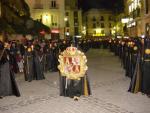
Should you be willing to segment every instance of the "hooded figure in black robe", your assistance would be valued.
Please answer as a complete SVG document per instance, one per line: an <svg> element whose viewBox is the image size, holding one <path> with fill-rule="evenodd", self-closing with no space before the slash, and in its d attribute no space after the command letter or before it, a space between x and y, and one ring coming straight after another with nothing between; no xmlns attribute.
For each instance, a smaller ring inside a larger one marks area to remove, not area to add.
<svg viewBox="0 0 150 113"><path fill-rule="evenodd" d="M60 96L64 96L73 98L76 97L81 97L79 96L84 95L88 96L86 95L91 95L91 91L89 81L87 77L87 75L85 75L85 77L80 78L80 80L67 79L66 77L60 75Z"/></svg>
<svg viewBox="0 0 150 113"><path fill-rule="evenodd" d="M91 95L90 83L89 82L88 77L86 74L85 76L80 78L79 80L69 79L64 76L61 75L61 72L60 74L60 96L64 96L74 98L74 100L78 100L78 99L81 95L85 95L86 96Z"/></svg>
<svg viewBox="0 0 150 113"><path fill-rule="evenodd" d="M0 48L0 96L1 98L5 96L9 96L14 95L18 97L20 96L20 94L17 84L15 80L15 77L11 67L10 68L9 59L9 55L7 50L1 46L3 48Z"/></svg>
<svg viewBox="0 0 150 113"><path fill-rule="evenodd" d="M142 73L142 91L143 93L148 95L149 97L150 95L150 38L145 38L144 45L144 56L143 60Z"/></svg>
<svg viewBox="0 0 150 113"><path fill-rule="evenodd" d="M44 65L45 59L45 54L43 52L43 48L41 48L38 44L35 50L34 57L34 67L35 71L34 69L35 73L35 76L36 80L40 80L45 79L44 74L44 69L45 63Z"/></svg>
<svg viewBox="0 0 150 113"><path fill-rule="evenodd" d="M135 40L135 44L133 48L132 55L132 73L131 80L130 84L129 89L128 91L132 93L139 93L137 92L141 91L141 51L140 53L141 49L141 44L139 40Z"/></svg>
<svg viewBox="0 0 150 113"><path fill-rule="evenodd" d="M46 55L46 67L47 71L51 71L49 72L53 71L53 65L54 59L54 55L52 47L52 46L51 42L47 48Z"/></svg>
<svg viewBox="0 0 150 113"><path fill-rule="evenodd" d="M33 68L34 64L34 58L33 54L34 56L33 51L31 47L32 46L28 46L26 49L24 57L24 67L25 81L29 81L30 82L35 79L34 72L34 66Z"/></svg>
<svg viewBox="0 0 150 113"><path fill-rule="evenodd" d="M10 64L12 65L13 69L14 72L17 73L19 72L19 69L16 58L17 52L18 51L17 44L13 42L11 45L10 50Z"/></svg>

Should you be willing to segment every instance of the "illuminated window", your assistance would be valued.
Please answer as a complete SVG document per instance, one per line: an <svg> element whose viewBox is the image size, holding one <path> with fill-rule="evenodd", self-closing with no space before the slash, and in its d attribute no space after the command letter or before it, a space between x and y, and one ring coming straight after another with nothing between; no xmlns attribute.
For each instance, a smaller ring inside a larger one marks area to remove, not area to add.
<svg viewBox="0 0 150 113"><path fill-rule="evenodd" d="M129 13L133 12L132 11L132 8L130 4L129 9Z"/></svg>
<svg viewBox="0 0 150 113"><path fill-rule="evenodd" d="M137 1L138 6L142 6L141 5L140 1L142 0L137 0Z"/></svg>
<svg viewBox="0 0 150 113"><path fill-rule="evenodd" d="M138 0L136 0L134 1L135 9L136 9L138 5Z"/></svg>
<svg viewBox="0 0 150 113"><path fill-rule="evenodd" d="M134 9L134 3L131 4L132 10L133 12Z"/></svg>
<svg viewBox="0 0 150 113"><path fill-rule="evenodd" d="M131 4L129 6L129 13L131 13L132 12L138 8L138 10L141 6L141 0L133 0Z"/></svg>

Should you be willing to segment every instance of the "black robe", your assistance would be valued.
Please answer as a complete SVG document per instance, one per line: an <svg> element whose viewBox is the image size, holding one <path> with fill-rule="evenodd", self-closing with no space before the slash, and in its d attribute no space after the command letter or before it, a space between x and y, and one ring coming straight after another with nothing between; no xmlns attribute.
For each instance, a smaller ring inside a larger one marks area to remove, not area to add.
<svg viewBox="0 0 150 113"><path fill-rule="evenodd" d="M35 52L34 61L34 65L35 69L34 67L35 71L35 76L36 80L40 80L45 79L44 74L44 64L45 60L44 62L45 58L45 55L39 52Z"/></svg>
<svg viewBox="0 0 150 113"><path fill-rule="evenodd" d="M66 79L66 77L60 75L60 96L64 96L73 98L74 96L78 96L78 97L82 95L87 95L85 96L90 95L91 95L90 83L89 82L87 75L84 76L86 77L83 77L79 80Z"/></svg>
<svg viewBox="0 0 150 113"><path fill-rule="evenodd" d="M52 48L48 48L46 55L46 70L48 71L52 71L53 69L54 55Z"/></svg>
<svg viewBox="0 0 150 113"><path fill-rule="evenodd" d="M142 92L146 94L150 95L150 61L144 61L143 65L143 69L142 73L143 71L142 76Z"/></svg>
<svg viewBox="0 0 150 113"><path fill-rule="evenodd" d="M15 80L15 77L13 72L10 66L9 62L7 58L7 54L5 51L4 54L1 59L0 62L0 96L9 96L14 95L19 97L20 95L20 94L17 84Z"/></svg>
<svg viewBox="0 0 150 113"><path fill-rule="evenodd" d="M25 52L24 61L24 71L25 77L25 81L29 81L30 83L34 78L35 80L34 72L35 74L34 70L34 66L33 68L34 64L34 60L33 51L29 52L27 51Z"/></svg>
<svg viewBox="0 0 150 113"><path fill-rule="evenodd" d="M142 74L142 92L148 95L150 95L150 53L146 53L146 50L150 50L150 38L145 38L144 41L144 52L145 52L143 56L144 56L143 59Z"/></svg>
<svg viewBox="0 0 150 113"><path fill-rule="evenodd" d="M136 59L136 61L134 69L133 76L132 76L130 84L129 89L128 91L132 93L137 93L141 91L141 58L139 53L138 52Z"/></svg>

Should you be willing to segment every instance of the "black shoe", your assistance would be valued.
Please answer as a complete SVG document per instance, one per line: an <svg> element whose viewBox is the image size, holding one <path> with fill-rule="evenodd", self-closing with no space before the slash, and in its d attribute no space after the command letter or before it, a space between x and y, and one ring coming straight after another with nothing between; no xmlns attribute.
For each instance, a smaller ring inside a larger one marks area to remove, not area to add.
<svg viewBox="0 0 150 113"><path fill-rule="evenodd" d="M146 96L148 97L149 98L150 98L150 94Z"/></svg>

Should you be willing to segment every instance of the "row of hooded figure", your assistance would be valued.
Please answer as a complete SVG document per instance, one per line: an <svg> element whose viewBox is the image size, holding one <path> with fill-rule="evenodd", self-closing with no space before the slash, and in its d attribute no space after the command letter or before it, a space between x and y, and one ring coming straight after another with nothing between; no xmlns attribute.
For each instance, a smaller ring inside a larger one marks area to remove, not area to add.
<svg viewBox="0 0 150 113"><path fill-rule="evenodd" d="M53 41L39 40L32 40L28 41L24 44L22 45L22 49L21 49L17 46L13 47L19 51L16 53L15 54L13 50L13 56L15 60L14 59L13 65L13 69L15 73L19 72L17 71L24 72L25 78L25 80L30 82L31 81L35 79L36 80L41 80L45 78L44 76L44 72L49 72L47 71L54 72L58 71L57 67L58 63L58 56L61 51L66 48L67 44L64 44L66 43L60 45L58 41L57 40Z"/></svg>
<svg viewBox="0 0 150 113"><path fill-rule="evenodd" d="M45 78L44 75L44 71L57 71L57 66L58 62L57 58L60 51L60 50L58 47L58 43L50 41L45 42L47 41L32 40L32 41L27 40L23 43L16 41L0 42L0 98L7 96L13 95L20 96L20 93L18 88L17 83L15 79L15 73L21 72L24 73L25 80L30 82L35 79L36 80L41 80ZM61 47L61 49L65 49L66 44L62 44Z"/></svg>
<svg viewBox="0 0 150 113"><path fill-rule="evenodd" d="M58 59L60 52L63 52L67 47L71 46L72 42L71 40L54 40L56 41L47 42L41 43L43 42L36 41L31 43L30 41L27 45L28 46L25 46L24 63L25 80L26 80L30 81L34 79L41 80L39 79L44 79L44 72L49 72L47 71L53 72L57 72L58 70ZM90 47L89 46L89 41L85 40L79 40L78 43L79 48L83 51L86 52L88 51Z"/></svg>
<svg viewBox="0 0 150 113"><path fill-rule="evenodd" d="M28 64L31 59L33 59L30 57L29 59L29 56L32 56L34 61L33 65L34 69L38 59L39 59L44 62L44 64L42 63L44 65L43 69L45 70L43 71L57 71L57 60L59 52L60 52L66 49L66 47L70 46L71 44L71 40L41 40L43 41L35 40L28 40L24 43L20 43L19 41L12 41L8 42L10 54L11 58L10 61L12 65L13 71L16 73L20 72L24 72L24 66L23 64ZM85 40L79 40L78 44L80 49L85 52L89 50L90 46L89 41ZM27 72L29 73L29 69ZM27 69L30 67L26 68ZM25 66L27 67L26 65Z"/></svg>
<svg viewBox="0 0 150 113"><path fill-rule="evenodd" d="M58 67L57 69L58 63L58 57L60 52L64 51L67 47L71 45L71 40L41 40L35 39L37 40L26 40L22 43L23 42L16 41L0 42L0 97L11 95L21 96L20 95L20 94L17 84L15 80L15 73L21 72L24 73L25 80L30 82L31 81L35 79L36 80L41 80L45 78L44 76L44 72L49 72L47 71L54 72L58 71ZM82 50L82 51L86 51L88 50L90 46L89 45L90 42L86 40L79 40L78 44Z"/></svg>
<svg viewBox="0 0 150 113"><path fill-rule="evenodd" d="M110 49L117 57L118 55L121 60L121 63L123 67L125 70L125 74L126 76L131 78L131 83L130 81L129 89L128 91L133 93L142 92L142 93L147 95L150 96L150 38L148 37L143 38L137 37L136 38L120 39L110 39L109 42Z"/></svg>
<svg viewBox="0 0 150 113"><path fill-rule="evenodd" d="M0 97L2 96L13 95L20 96L19 90L16 83L14 74L19 72L23 72L24 74L25 80L30 82L33 80L41 80L45 78L44 76L44 72L54 72L58 71L58 57L60 53L60 52L64 51L67 47L71 45L72 41L73 40L42 40L37 39L33 40L25 40L23 43L19 41L0 42L0 47L1 51L0 52L1 56L0 61ZM85 39L78 39L77 42L77 48L84 52L86 52L91 48L99 48L99 44L101 43L101 40Z"/></svg>

